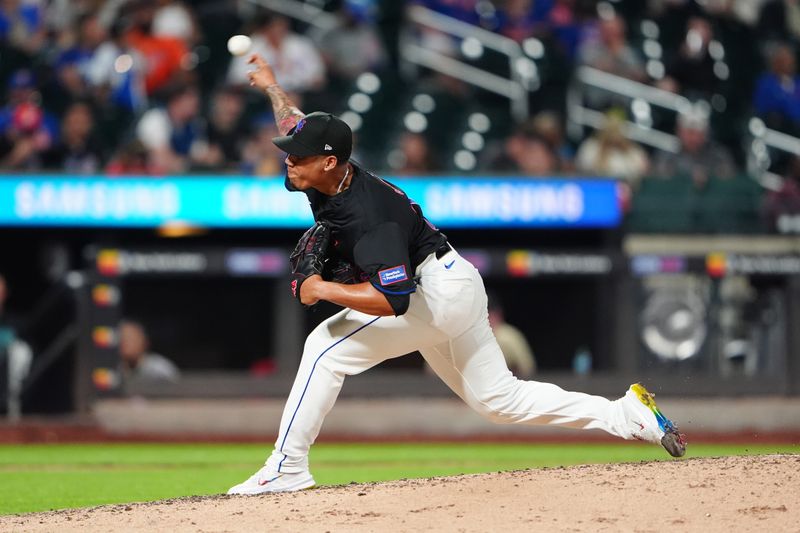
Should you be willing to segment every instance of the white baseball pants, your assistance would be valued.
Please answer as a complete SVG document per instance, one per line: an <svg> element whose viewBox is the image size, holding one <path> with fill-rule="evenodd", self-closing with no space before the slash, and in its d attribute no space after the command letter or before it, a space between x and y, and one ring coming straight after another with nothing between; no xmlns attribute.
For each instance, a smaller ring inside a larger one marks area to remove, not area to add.
<svg viewBox="0 0 800 533"><path fill-rule="evenodd" d="M416 292L411 295L409 310L400 317L376 317L348 309L343 310L319 325L307 338L300 366L284 410L274 451L266 462L268 466L279 472L292 473L308 470L308 453L320 430L325 416L333 406L346 376L359 374L385 360L418 350L441 379L472 408L492 422L555 425L585 429L597 428L624 438L629 438L620 404L601 397L566 391L553 384L519 380L509 371L488 322L486 292L478 271L454 250L438 260L433 253L415 270L420 279Z"/></svg>

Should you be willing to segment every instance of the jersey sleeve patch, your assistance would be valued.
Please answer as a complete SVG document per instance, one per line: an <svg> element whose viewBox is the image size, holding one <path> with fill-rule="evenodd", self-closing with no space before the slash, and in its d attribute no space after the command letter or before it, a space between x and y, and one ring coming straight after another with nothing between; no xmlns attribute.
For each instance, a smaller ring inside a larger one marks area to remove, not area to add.
<svg viewBox="0 0 800 533"><path fill-rule="evenodd" d="M381 286L386 286L405 281L409 279L406 270L405 265L399 265L388 269L380 270L378 273Z"/></svg>

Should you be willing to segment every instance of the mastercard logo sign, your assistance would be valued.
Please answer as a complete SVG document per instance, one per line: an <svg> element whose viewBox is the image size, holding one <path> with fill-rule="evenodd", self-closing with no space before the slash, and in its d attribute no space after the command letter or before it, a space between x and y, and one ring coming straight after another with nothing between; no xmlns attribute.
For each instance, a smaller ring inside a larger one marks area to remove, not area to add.
<svg viewBox="0 0 800 533"><path fill-rule="evenodd" d="M713 253L706 256L706 269L709 276L714 277L722 277L726 274L727 268L727 259L725 254L721 253Z"/></svg>
<svg viewBox="0 0 800 533"><path fill-rule="evenodd" d="M520 250L515 250L510 252L509 252L506 258L507 272L512 276L526 276L531 273L532 267L531 254L528 252Z"/></svg>
<svg viewBox="0 0 800 533"><path fill-rule="evenodd" d="M92 292L92 299L95 305L99 307L109 307L118 304L120 299L119 288L105 284L98 284L93 287Z"/></svg>
<svg viewBox="0 0 800 533"><path fill-rule="evenodd" d="M113 369L99 367L94 369L92 373L92 381L96 389L106 391L114 388L118 386L120 381L118 373Z"/></svg>
<svg viewBox="0 0 800 533"><path fill-rule="evenodd" d="M113 249L102 249L97 255L96 260L98 273L107 276L116 276L120 274L121 266L120 254L119 250Z"/></svg>
<svg viewBox="0 0 800 533"><path fill-rule="evenodd" d="M92 334L92 339L95 345L100 348L108 348L113 347L116 343L116 335L114 329L110 327L98 326L93 329Z"/></svg>

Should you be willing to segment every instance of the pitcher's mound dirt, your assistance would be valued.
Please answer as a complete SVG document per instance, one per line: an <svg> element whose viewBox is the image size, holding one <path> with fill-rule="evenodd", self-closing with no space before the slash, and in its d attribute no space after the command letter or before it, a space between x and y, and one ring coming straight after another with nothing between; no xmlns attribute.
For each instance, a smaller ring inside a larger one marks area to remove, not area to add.
<svg viewBox="0 0 800 533"><path fill-rule="evenodd" d="M596 465L341 486L287 494L243 497L214 496L185 498L156 502L0 517L0 531L40 532L93 531L245 532L264 531L316 531L320 532L417 531L668 531L736 532L749 531L800 531L800 455L772 455L764 456L709 458L627 464Z"/></svg>

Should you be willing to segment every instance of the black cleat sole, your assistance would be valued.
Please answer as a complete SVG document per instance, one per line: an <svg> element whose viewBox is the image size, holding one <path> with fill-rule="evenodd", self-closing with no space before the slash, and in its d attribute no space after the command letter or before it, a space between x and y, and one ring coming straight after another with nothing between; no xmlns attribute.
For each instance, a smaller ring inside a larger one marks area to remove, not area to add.
<svg viewBox="0 0 800 533"><path fill-rule="evenodd" d="M670 430L665 433L661 440L662 445L671 456L676 457L680 457L684 456L686 449L686 442L685 437L676 430Z"/></svg>

